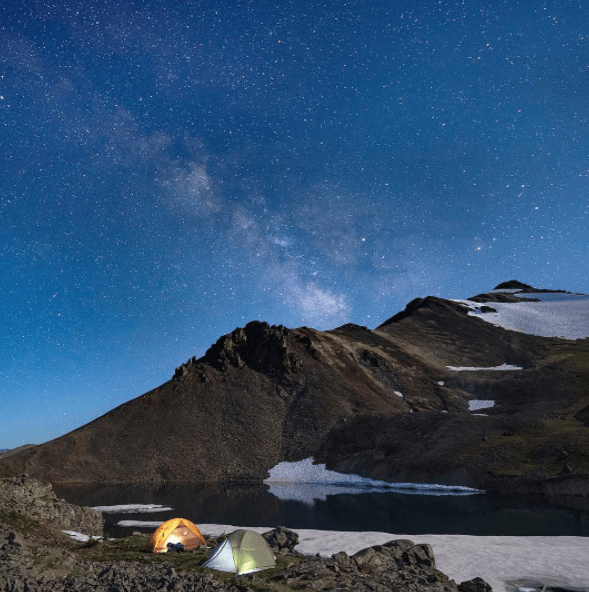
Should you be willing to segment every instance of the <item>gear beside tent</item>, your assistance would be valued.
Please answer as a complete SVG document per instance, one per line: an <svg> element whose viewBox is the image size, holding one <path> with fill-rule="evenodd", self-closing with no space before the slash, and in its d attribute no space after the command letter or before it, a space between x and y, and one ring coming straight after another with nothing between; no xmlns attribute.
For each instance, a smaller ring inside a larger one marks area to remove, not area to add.
<svg viewBox="0 0 589 592"><path fill-rule="evenodd" d="M241 574L245 574L275 567L275 558L271 548L261 535L253 531L240 529L232 533L213 550L208 559L201 565L212 569Z"/></svg>
<svg viewBox="0 0 589 592"><path fill-rule="evenodd" d="M149 547L155 553L164 553L174 546L181 544L185 550L193 549L201 545L206 545L206 541L197 526L187 519L181 518L175 518L165 522L158 527L152 535L148 543Z"/></svg>

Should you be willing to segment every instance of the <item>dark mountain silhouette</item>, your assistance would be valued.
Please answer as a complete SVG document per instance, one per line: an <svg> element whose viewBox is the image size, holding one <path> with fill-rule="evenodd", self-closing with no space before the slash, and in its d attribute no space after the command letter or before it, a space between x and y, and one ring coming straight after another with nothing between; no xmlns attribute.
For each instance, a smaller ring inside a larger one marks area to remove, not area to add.
<svg viewBox="0 0 589 592"><path fill-rule="evenodd" d="M470 315L465 305L434 297L412 300L405 309L373 330L350 324L325 332L304 327L293 330L256 321L220 338L201 359L191 359L179 367L170 381L53 441L0 457L0 475L27 472L30 476L54 483L149 484L263 480L279 461L296 461L312 456L332 469L390 481L436 482L506 490L528 488L573 492L586 486L589 473L588 366L589 339L573 341L537 337L503 329ZM523 367L522 371L453 372L447 366L494 367L506 364ZM494 400L496 405L478 416L469 411L468 402L473 399Z"/></svg>
<svg viewBox="0 0 589 592"><path fill-rule="evenodd" d="M524 291L525 290L536 290L532 286L518 281L519 280L508 280L510 281L503 282L497 285L493 290L508 290L515 289Z"/></svg>

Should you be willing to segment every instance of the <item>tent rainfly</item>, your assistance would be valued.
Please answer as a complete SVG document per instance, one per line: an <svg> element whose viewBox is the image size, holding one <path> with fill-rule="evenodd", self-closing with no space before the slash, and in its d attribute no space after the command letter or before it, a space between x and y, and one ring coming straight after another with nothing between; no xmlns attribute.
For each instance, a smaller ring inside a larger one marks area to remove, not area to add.
<svg viewBox="0 0 589 592"><path fill-rule="evenodd" d="M231 534L212 551L209 557L202 565L212 569L241 574L245 574L275 567L275 558L272 550L265 539L259 534L253 531L240 529Z"/></svg>
<svg viewBox="0 0 589 592"><path fill-rule="evenodd" d="M181 543L186 551L197 547L200 545L206 545L206 541L197 526L187 519L181 518L174 518L163 523L158 527L152 535L149 541L149 547L156 553L164 553L168 551L167 545Z"/></svg>

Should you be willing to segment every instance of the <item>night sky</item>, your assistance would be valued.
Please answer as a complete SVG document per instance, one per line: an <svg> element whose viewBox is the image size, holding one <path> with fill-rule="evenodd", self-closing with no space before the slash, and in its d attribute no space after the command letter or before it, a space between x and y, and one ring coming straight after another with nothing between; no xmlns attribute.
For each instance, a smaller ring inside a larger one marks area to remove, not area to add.
<svg viewBox="0 0 589 592"><path fill-rule="evenodd" d="M193 356L200 357L220 336L256 318L275 324L329 329L350 322L374 328L418 296L469 297L512 278L537 286L589 293L589 9L585 0L381 0L318 2L306 0L176 1L59 1L3 0L0 6L0 262L1 268L0 449L48 441L169 380L175 368Z"/></svg>

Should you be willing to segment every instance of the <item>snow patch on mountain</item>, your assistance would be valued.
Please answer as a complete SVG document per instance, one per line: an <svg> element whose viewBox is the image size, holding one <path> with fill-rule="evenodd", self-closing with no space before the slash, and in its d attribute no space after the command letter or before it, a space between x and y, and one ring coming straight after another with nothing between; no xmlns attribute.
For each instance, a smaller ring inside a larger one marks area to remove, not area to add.
<svg viewBox="0 0 589 592"><path fill-rule="evenodd" d="M172 507L153 504L128 504L124 505L100 506L91 507L93 510L105 513L148 513L163 512L172 510Z"/></svg>
<svg viewBox="0 0 589 592"><path fill-rule="evenodd" d="M465 367L445 366L449 369L453 371L501 371L518 370L522 370L522 367L505 364L501 364L503 365L492 367Z"/></svg>
<svg viewBox="0 0 589 592"><path fill-rule="evenodd" d="M519 293L515 296L540 299L540 302L503 303L491 302L483 305L466 300L452 300L470 308L468 314L503 328L533 335L548 337L558 337L568 339L583 339L589 337L589 295L577 294L549 293ZM498 312L482 312L482 306L491 307Z"/></svg>
<svg viewBox="0 0 589 592"><path fill-rule="evenodd" d="M492 400L483 400L475 399L469 401L469 409L470 411L494 407L496 401Z"/></svg>

